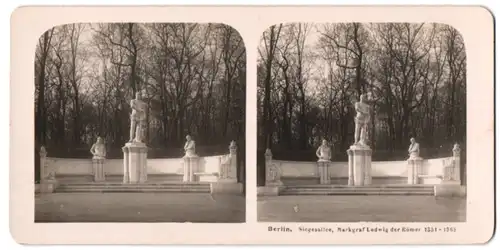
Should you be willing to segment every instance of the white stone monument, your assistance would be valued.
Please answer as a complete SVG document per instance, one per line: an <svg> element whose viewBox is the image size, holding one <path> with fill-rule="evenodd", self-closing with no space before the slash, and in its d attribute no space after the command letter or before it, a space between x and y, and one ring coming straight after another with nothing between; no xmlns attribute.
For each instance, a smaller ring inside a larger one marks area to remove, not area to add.
<svg viewBox="0 0 500 250"><path fill-rule="evenodd" d="M265 172L266 176L265 181L265 186L261 187L258 187L258 195L269 196L277 196L283 184L281 180L281 173L280 169L277 164L273 162L273 156L271 151L268 147L265 152Z"/></svg>
<svg viewBox="0 0 500 250"><path fill-rule="evenodd" d="M449 161L444 161L446 165L445 164L443 179L440 185L435 185L435 195L438 196L452 197L455 196L462 197L466 196L466 187L461 185L460 170L460 158L461 150L459 144L455 142L452 152L452 156Z"/></svg>
<svg viewBox="0 0 500 250"><path fill-rule="evenodd" d="M316 156L318 157L318 168L320 180L320 184L329 184L331 183L329 174L329 170L331 158L331 150L328 144L328 140L322 140L322 145L318 148L316 152Z"/></svg>
<svg viewBox="0 0 500 250"><path fill-rule="evenodd" d="M243 192L243 185L237 182L237 146L235 141L231 141L229 148L229 154L222 157L219 167L219 177L217 182L211 184L211 193L226 193L239 194Z"/></svg>
<svg viewBox="0 0 500 250"><path fill-rule="evenodd" d="M130 105L132 109L131 117L130 138L129 140L122 149L124 156L124 174L123 183L143 183L147 181L147 153L148 149L146 145L143 141L144 137L146 122L146 118L147 104L142 100L141 92L137 92L135 99L131 100Z"/></svg>
<svg viewBox="0 0 500 250"><path fill-rule="evenodd" d="M229 150L229 154L222 157L220 167L219 174L220 172L219 181L220 182L227 182L236 183L237 181L237 148L236 143L237 142L233 141L230 143Z"/></svg>
<svg viewBox="0 0 500 250"><path fill-rule="evenodd" d="M459 185L461 184L460 173L460 147L458 143L455 143L452 152L451 164L445 167L444 172L443 181L449 184L455 184Z"/></svg>
<svg viewBox="0 0 500 250"><path fill-rule="evenodd" d="M102 138L98 136L96 143L93 144L90 150L93 156L92 159L93 167L94 181L96 182L100 182L105 181L104 160L105 162L106 156L106 148Z"/></svg>
<svg viewBox="0 0 500 250"><path fill-rule="evenodd" d="M56 179L55 172L48 170L47 152L44 146L41 146L39 153L40 159L40 192L43 193L52 193L57 187L58 183Z"/></svg>
<svg viewBox="0 0 500 250"><path fill-rule="evenodd" d="M355 119L355 137L354 144L347 150L348 156L348 185L360 186L371 185L371 160L372 150L367 144L368 139L367 136L368 124L370 120L370 111L371 107L366 103L366 95L362 94L360 97L360 101L355 103L356 116Z"/></svg>
<svg viewBox="0 0 500 250"><path fill-rule="evenodd" d="M187 134L186 138L186 142L184 147L185 153L184 158L183 156L184 166L183 164L184 169L183 182L192 182L196 181L194 173L197 171L199 163L199 158L197 154L196 153L196 145L194 140L192 140L191 136Z"/></svg>
<svg viewBox="0 0 500 250"><path fill-rule="evenodd" d="M421 172L422 164L423 159L419 156L420 150L419 142L418 144L415 139L415 138L411 138L410 141L411 143L408 150L409 157L407 161L408 165L407 171L408 181L407 183L411 185L418 184L419 184L419 176Z"/></svg>

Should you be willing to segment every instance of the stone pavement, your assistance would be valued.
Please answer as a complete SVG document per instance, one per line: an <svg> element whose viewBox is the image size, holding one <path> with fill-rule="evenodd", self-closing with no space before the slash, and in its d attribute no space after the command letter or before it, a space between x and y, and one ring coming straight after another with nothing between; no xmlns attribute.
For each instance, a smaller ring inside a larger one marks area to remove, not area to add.
<svg viewBox="0 0 500 250"><path fill-rule="evenodd" d="M258 197L258 221L277 222L358 222L362 221L371 222L464 222L466 218L466 198L437 198L433 196L361 196L288 196L266 197Z"/></svg>
<svg viewBox="0 0 500 250"><path fill-rule="evenodd" d="M184 193L52 193L50 194L36 194L35 199L35 222L177 222L240 223L245 221L245 197L233 195L188 194Z"/></svg>

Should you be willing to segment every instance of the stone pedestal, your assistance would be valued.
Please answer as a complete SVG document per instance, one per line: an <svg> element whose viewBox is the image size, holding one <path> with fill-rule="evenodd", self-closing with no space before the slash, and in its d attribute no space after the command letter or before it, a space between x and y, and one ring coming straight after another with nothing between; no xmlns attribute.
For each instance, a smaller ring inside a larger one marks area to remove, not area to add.
<svg viewBox="0 0 500 250"><path fill-rule="evenodd" d="M421 172L422 163L423 159L420 157L412 157L407 160L408 165L407 166L407 176L408 178L407 183L411 185L419 184L419 176Z"/></svg>
<svg viewBox="0 0 500 250"><path fill-rule="evenodd" d="M183 177L183 182L196 182L194 173L196 172L198 168L199 158L198 156L185 156L183 159L184 163L183 166L184 170Z"/></svg>
<svg viewBox="0 0 500 250"><path fill-rule="evenodd" d="M434 185L435 195L437 197L462 197L460 198L466 197L466 187L462 186L458 183L446 183L446 182L439 185Z"/></svg>
<svg viewBox="0 0 500 250"><path fill-rule="evenodd" d="M320 184L329 184L331 183L330 179L329 170L330 162L325 160L319 160L318 163L318 169L320 180Z"/></svg>
<svg viewBox="0 0 500 250"><path fill-rule="evenodd" d="M53 193L57 187L58 185L58 184L57 180L53 179L45 179L47 180L42 181L40 185L40 192L43 193Z"/></svg>
<svg viewBox="0 0 500 250"><path fill-rule="evenodd" d="M223 180L221 181L215 182L210 184L211 193L224 194L239 194L243 193L243 187L242 183L238 183L231 180Z"/></svg>
<svg viewBox="0 0 500 250"><path fill-rule="evenodd" d="M361 145L352 145L348 151L347 149L348 157L348 185L353 186L362 186L371 185L371 157L372 151L369 146Z"/></svg>
<svg viewBox="0 0 500 250"><path fill-rule="evenodd" d="M92 160L93 167L94 181L97 182L101 182L105 181L104 161L104 160L105 159L101 158L94 157Z"/></svg>
<svg viewBox="0 0 500 250"><path fill-rule="evenodd" d="M265 160L266 178L265 187L259 187L259 191L261 195L266 195L275 196L279 195L279 192L283 184L281 180L281 172L280 168L277 164L273 162L271 149L267 149L265 153Z"/></svg>
<svg viewBox="0 0 500 250"><path fill-rule="evenodd" d="M130 143L126 143L122 150L124 154L124 172L123 183L143 183L147 181L147 155L148 147L143 143L134 142Z"/></svg>

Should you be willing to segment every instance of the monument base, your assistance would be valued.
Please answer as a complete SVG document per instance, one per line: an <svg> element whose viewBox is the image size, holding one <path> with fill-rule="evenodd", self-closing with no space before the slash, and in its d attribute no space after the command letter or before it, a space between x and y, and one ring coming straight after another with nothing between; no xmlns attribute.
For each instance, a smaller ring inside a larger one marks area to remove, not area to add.
<svg viewBox="0 0 500 250"><path fill-rule="evenodd" d="M257 188L257 195L260 196L277 196L279 195L280 187L278 186L262 186Z"/></svg>
<svg viewBox="0 0 500 250"><path fill-rule="evenodd" d="M197 181L195 177L196 177L195 173L196 173L198 169L199 157L195 155L189 155L191 156L187 156L183 157L184 164L183 167L184 171L183 176L183 182L193 182Z"/></svg>
<svg viewBox="0 0 500 250"><path fill-rule="evenodd" d="M136 142L129 142L122 148L124 155L124 172L123 183L143 183L147 181L147 154L148 148L144 143Z"/></svg>
<svg viewBox="0 0 500 250"><path fill-rule="evenodd" d="M220 182L215 182L210 184L210 187L211 193L216 194L242 194L243 192L243 185L240 183L235 182L231 181L218 181Z"/></svg>
<svg viewBox="0 0 500 250"><path fill-rule="evenodd" d="M320 184L329 184L331 183L329 173L329 169L330 161L326 160L319 160L318 163L318 167L320 180Z"/></svg>
<svg viewBox="0 0 500 250"><path fill-rule="evenodd" d="M444 183L437 185L435 185L434 189L436 198L437 197L466 197L466 188L465 186L461 186L459 182L453 183L455 182L447 182L449 183Z"/></svg>
<svg viewBox="0 0 500 250"><path fill-rule="evenodd" d="M420 157L410 157L407 161L408 165L407 170L407 175L408 179L407 182L410 186L411 185L419 184L420 169L421 169L423 159Z"/></svg>
<svg viewBox="0 0 500 250"><path fill-rule="evenodd" d="M95 182L101 182L105 181L104 163L104 159L100 158L93 158L92 161L93 165L94 181Z"/></svg>
<svg viewBox="0 0 500 250"><path fill-rule="evenodd" d="M372 180L371 171L371 159L372 151L369 146L365 145L355 144L350 147L347 151L348 155L348 163L349 171L348 185L353 186L362 186L371 185L371 178Z"/></svg>
<svg viewBox="0 0 500 250"><path fill-rule="evenodd" d="M44 180L44 181L40 183L39 193L53 193L57 187L58 183L56 180Z"/></svg>

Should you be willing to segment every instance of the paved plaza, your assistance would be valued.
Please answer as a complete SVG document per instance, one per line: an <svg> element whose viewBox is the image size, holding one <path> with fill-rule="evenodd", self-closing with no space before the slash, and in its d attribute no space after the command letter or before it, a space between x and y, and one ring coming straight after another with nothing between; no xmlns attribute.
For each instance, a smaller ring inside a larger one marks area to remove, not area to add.
<svg viewBox="0 0 500 250"><path fill-rule="evenodd" d="M466 198L437 198L433 196L278 196L276 197L258 197L258 220L269 222L358 222L362 221L371 222L465 222L466 218Z"/></svg>
<svg viewBox="0 0 500 250"><path fill-rule="evenodd" d="M245 197L241 195L223 195L172 193L53 193L49 194L36 194L35 201L35 222L187 222L226 223L240 223L245 221Z"/></svg>

